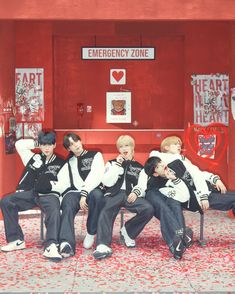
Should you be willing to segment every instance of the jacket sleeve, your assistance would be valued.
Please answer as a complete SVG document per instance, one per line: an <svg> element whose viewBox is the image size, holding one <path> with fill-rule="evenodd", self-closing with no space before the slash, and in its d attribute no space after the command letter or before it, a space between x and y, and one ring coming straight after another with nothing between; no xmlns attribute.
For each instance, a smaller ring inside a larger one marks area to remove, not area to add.
<svg viewBox="0 0 235 294"><path fill-rule="evenodd" d="M102 179L102 183L107 187L111 187L114 185L115 185L119 178L119 176L123 174L124 172L124 170L120 163L113 161L111 162L107 162L105 166L105 169L104 174Z"/></svg>
<svg viewBox="0 0 235 294"><path fill-rule="evenodd" d="M146 192L147 187L148 177L144 170L145 169L142 169L139 175L138 181L137 185L133 187L132 192L136 194L138 198L139 197L144 197Z"/></svg>
<svg viewBox="0 0 235 294"><path fill-rule="evenodd" d="M190 197L190 194L188 189L186 185L181 179L178 178L174 180L168 180L167 184L166 182L166 187L160 188L159 191L164 195L168 197L183 203L188 201Z"/></svg>
<svg viewBox="0 0 235 294"><path fill-rule="evenodd" d="M202 172L197 166L192 164L190 160L179 154L174 154L164 153L157 151L153 151L149 154L152 156L157 156L167 164L171 162L176 159L181 159L183 162L187 171L189 172L193 180L194 184L196 188L195 194L199 201L202 200L208 199L209 191L206 181L205 177L204 177Z"/></svg>
<svg viewBox="0 0 235 294"><path fill-rule="evenodd" d="M189 172L193 179L194 184L196 188L196 189L195 193L198 200L207 200L210 193L208 186L206 182L205 176L204 176L202 171L195 165L191 163L191 161L186 158L183 162L188 172Z"/></svg>
<svg viewBox="0 0 235 294"><path fill-rule="evenodd" d="M36 142L32 139L21 139L17 141L16 140L15 146L18 153L21 158L22 161L25 166L26 166L29 161L35 153L31 151L33 149L37 147L36 144Z"/></svg>
<svg viewBox="0 0 235 294"><path fill-rule="evenodd" d="M87 196L93 189L100 185L104 172L104 162L102 154L99 152L97 152L93 160L91 167L91 169L83 184L81 188L81 193L83 196Z"/></svg>
<svg viewBox="0 0 235 294"><path fill-rule="evenodd" d="M71 185L69 174L68 163L65 163L57 175L57 181L50 181L52 188L51 186L51 191L56 193L61 194L67 189L72 186Z"/></svg>
<svg viewBox="0 0 235 294"><path fill-rule="evenodd" d="M210 184L215 185L217 180L220 180L220 177L219 176L212 173L206 171L202 171L203 176L205 180L209 182Z"/></svg>

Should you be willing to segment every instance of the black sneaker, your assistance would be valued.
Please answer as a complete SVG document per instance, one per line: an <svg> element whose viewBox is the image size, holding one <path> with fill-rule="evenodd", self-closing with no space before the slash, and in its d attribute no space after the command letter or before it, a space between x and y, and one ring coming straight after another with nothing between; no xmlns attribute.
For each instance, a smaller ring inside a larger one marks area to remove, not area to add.
<svg viewBox="0 0 235 294"><path fill-rule="evenodd" d="M184 236L183 237L183 242L186 248L190 248L193 244L194 243L193 238L193 232L191 228L187 227L186 227Z"/></svg>
<svg viewBox="0 0 235 294"><path fill-rule="evenodd" d="M112 255L112 252L102 252L95 250L93 253L94 258L98 260L100 260L108 257Z"/></svg>
<svg viewBox="0 0 235 294"><path fill-rule="evenodd" d="M63 258L67 258L74 255L74 252L71 246L68 242L62 242L60 246L60 253Z"/></svg>
<svg viewBox="0 0 235 294"><path fill-rule="evenodd" d="M113 253L111 248L104 244L99 244L96 249L93 253L94 258L99 260L102 259L103 259L112 255L112 253Z"/></svg>
<svg viewBox="0 0 235 294"><path fill-rule="evenodd" d="M182 239L181 236L177 235L175 235L172 246L173 246L174 249L173 254L174 258L177 260L181 259L186 249L185 247Z"/></svg>

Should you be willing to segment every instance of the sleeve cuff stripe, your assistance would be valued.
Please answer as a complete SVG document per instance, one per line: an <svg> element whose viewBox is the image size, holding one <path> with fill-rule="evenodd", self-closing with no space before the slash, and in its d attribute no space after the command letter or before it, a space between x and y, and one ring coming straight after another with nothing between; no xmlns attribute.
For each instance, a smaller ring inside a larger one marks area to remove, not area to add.
<svg viewBox="0 0 235 294"><path fill-rule="evenodd" d="M141 194L141 192L137 189L136 189L132 191L134 193L138 196L142 195Z"/></svg>
<svg viewBox="0 0 235 294"><path fill-rule="evenodd" d="M171 181L175 184L178 184L182 181L178 178L174 180Z"/></svg>

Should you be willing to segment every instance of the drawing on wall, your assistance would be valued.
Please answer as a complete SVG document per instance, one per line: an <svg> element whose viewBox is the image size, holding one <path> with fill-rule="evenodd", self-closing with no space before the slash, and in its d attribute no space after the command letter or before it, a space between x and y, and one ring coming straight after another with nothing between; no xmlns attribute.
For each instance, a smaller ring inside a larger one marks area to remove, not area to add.
<svg viewBox="0 0 235 294"><path fill-rule="evenodd" d="M15 153L15 145L16 139L15 132L11 132L9 133L5 133L5 153L7 154L11 154Z"/></svg>
<svg viewBox="0 0 235 294"><path fill-rule="evenodd" d="M131 92L107 92L106 95L106 122L109 123L131 123Z"/></svg>
<svg viewBox="0 0 235 294"><path fill-rule="evenodd" d="M191 83L193 88L194 104L194 123L199 124L204 126L213 123L221 123L228 126L229 108L229 79L228 75L224 74L212 74L208 75L191 75L192 81Z"/></svg>
<svg viewBox="0 0 235 294"><path fill-rule="evenodd" d="M16 104L16 118L17 122L38 122L44 120L44 70L41 68L17 68L15 71L15 94Z"/></svg>
<svg viewBox="0 0 235 294"><path fill-rule="evenodd" d="M214 159L215 158L216 140L216 135L210 134L212 135L204 135L200 134L202 135L198 135L198 155L204 158Z"/></svg>
<svg viewBox="0 0 235 294"><path fill-rule="evenodd" d="M24 126L24 137L29 137L35 139L37 138L39 131L43 130L42 129L42 124L40 123L25 123Z"/></svg>
<svg viewBox="0 0 235 294"><path fill-rule="evenodd" d="M124 69L111 69L110 72L110 84L115 85L122 85L126 84L126 70Z"/></svg>
<svg viewBox="0 0 235 294"><path fill-rule="evenodd" d="M17 140L23 137L23 123L17 123L16 126L16 138Z"/></svg>

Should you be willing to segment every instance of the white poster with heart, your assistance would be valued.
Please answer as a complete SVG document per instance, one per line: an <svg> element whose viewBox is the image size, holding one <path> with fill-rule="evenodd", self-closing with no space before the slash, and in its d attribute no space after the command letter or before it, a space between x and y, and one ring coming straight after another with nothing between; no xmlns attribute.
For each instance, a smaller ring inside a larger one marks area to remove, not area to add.
<svg viewBox="0 0 235 294"><path fill-rule="evenodd" d="M110 84L115 85L125 85L126 83L126 70L124 69L111 69L110 72Z"/></svg>

